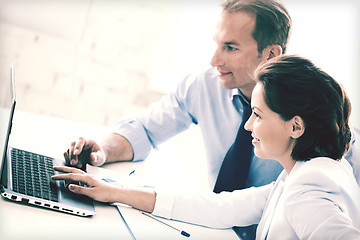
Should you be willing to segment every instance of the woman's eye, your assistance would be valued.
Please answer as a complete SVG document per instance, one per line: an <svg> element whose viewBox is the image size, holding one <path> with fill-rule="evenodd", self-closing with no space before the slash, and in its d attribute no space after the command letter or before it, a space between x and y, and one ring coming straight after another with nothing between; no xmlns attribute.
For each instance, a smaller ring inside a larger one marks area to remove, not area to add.
<svg viewBox="0 0 360 240"><path fill-rule="evenodd" d="M260 118L259 114L258 114L255 112L252 113L254 114L256 118Z"/></svg>

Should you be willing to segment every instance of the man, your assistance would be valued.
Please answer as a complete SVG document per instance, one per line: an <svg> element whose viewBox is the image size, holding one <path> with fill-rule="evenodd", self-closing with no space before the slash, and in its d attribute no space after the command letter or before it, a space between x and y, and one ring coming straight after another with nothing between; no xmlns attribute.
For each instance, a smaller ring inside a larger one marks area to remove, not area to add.
<svg viewBox="0 0 360 240"><path fill-rule="evenodd" d="M227 0L222 4L223 10L219 18L214 39L217 44L217 48L211 61L212 68L203 73L196 76L190 76L180 82L176 91L154 104L134 118L121 121L116 125L114 132L99 143L81 138L71 144L70 149L63 155L70 165L82 168L87 162L95 166L100 166L106 162L141 160L146 158L152 149L162 142L187 129L192 124L197 124L201 129L208 161L210 185L214 186L225 156L236 137L240 124L243 120L244 106L248 105L255 83L252 78L255 68L263 61L285 53L292 24L289 14L283 5L275 0ZM245 187L265 185L276 179L282 168L277 162L261 159L252 155ZM239 233L242 238L247 239L246 233Z"/></svg>
<svg viewBox="0 0 360 240"><path fill-rule="evenodd" d="M65 157L74 166L83 167L78 157L82 149L91 149L91 153L89 163L95 166L100 166L106 162L138 160L145 159L152 149L165 140L187 129L192 124L196 124L202 129L207 155L211 168L209 175L211 184L214 184L223 159L234 140L242 118L242 104L239 98L243 98L248 101L255 84L251 76L258 64L267 59L285 53L291 26L291 20L285 8L275 0L246 1L242 0L231 0L223 3L223 12L220 17L214 38L218 46L211 61L212 68L197 76L189 76L180 83L176 91L139 114L136 118L123 120L116 125L114 132L99 143L81 138L72 143ZM258 167L260 159L256 159L252 170L253 174L249 175L249 186L256 185L262 185L273 180L277 176L272 176L267 179L258 179L258 175L264 176ZM263 169L269 168L267 166L259 167Z"/></svg>

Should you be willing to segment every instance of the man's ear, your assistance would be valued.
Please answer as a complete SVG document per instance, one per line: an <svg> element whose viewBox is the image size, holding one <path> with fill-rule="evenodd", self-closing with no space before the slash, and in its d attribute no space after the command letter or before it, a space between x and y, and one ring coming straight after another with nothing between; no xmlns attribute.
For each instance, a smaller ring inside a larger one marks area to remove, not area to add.
<svg viewBox="0 0 360 240"><path fill-rule="evenodd" d="M268 60L274 57L279 56L282 54L282 49L280 45L271 45L267 47L266 47L263 52L263 56L265 53L265 55L267 59Z"/></svg>
<svg viewBox="0 0 360 240"><path fill-rule="evenodd" d="M305 130L305 124L303 120L300 116L294 116L290 121L291 132L290 135L292 138L296 139L302 136Z"/></svg>

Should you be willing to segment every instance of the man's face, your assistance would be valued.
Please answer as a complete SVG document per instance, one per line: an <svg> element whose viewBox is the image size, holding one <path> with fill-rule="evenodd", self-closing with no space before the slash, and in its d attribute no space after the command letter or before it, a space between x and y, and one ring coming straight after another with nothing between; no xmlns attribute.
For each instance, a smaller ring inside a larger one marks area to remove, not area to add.
<svg viewBox="0 0 360 240"><path fill-rule="evenodd" d="M256 40L251 36L256 22L256 16L253 14L241 11L241 12L228 13L224 12L221 14L216 28L214 39L217 45L217 47L211 62L211 66L216 67L219 74L220 82L223 87L228 89L239 88L246 97L250 98L252 90L256 83L252 80L252 76L257 66L263 61L267 59L267 57L259 54Z"/></svg>

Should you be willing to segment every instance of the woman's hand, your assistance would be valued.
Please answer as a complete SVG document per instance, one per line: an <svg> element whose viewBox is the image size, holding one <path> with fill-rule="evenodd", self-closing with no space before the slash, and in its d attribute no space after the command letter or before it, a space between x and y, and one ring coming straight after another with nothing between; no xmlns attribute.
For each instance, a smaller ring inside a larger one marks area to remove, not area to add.
<svg viewBox="0 0 360 240"><path fill-rule="evenodd" d="M123 203L143 211L146 211L151 213L154 209L156 200L156 193L151 190L140 188L128 188L115 186L111 184L97 179L83 171L77 168L72 167L60 166L55 166L54 170L61 172L63 172L63 174L56 175L52 176L52 180L63 180L73 182L81 182L86 184L88 186L84 187L73 183L68 184L68 189L72 192L77 194L81 194L89 197L97 201L102 202L108 203L115 202Z"/></svg>
<svg viewBox="0 0 360 240"><path fill-rule="evenodd" d="M59 166L54 166L54 170L65 173L63 174L51 176L53 180L62 180L75 182L79 182L86 183L87 187L80 186L76 184L71 183L67 186L70 191L75 193L84 195L89 197L97 201L102 202L114 202L116 201L114 192L120 189L113 185L97 179L81 170L73 167Z"/></svg>

